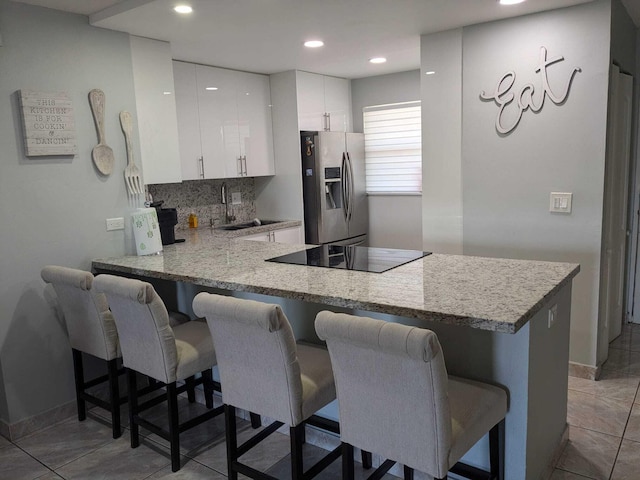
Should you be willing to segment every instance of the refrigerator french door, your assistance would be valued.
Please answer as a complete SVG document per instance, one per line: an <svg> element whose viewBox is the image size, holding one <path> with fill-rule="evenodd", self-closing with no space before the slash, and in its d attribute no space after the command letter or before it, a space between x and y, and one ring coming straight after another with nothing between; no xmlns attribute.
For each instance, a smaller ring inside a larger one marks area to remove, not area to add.
<svg viewBox="0 0 640 480"><path fill-rule="evenodd" d="M301 148L304 206L305 242L311 244L366 245L366 236L368 228L368 207L365 189L364 134L323 131L302 131L301 136Z"/></svg>

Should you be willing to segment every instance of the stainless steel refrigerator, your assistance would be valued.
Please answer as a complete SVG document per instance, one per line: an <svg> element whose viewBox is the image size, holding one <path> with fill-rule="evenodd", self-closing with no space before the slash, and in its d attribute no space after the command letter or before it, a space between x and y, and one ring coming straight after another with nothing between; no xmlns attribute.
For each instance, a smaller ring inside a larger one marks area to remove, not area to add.
<svg viewBox="0 0 640 480"><path fill-rule="evenodd" d="M305 243L313 244L366 245L368 225L368 206L365 189L364 134L324 131L301 131L301 148L304 206Z"/></svg>

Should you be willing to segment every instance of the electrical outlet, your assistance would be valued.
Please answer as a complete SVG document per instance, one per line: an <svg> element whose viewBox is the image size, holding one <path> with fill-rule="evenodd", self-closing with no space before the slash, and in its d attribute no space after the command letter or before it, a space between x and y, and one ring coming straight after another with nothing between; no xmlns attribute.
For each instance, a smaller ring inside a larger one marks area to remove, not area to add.
<svg viewBox="0 0 640 480"><path fill-rule="evenodd" d="M241 192L233 192L232 195L232 204L237 205L241 204Z"/></svg>
<svg viewBox="0 0 640 480"><path fill-rule="evenodd" d="M552 327L555 323L557 319L557 304L554 304L549 308L548 313L548 328L552 328Z"/></svg>
<svg viewBox="0 0 640 480"><path fill-rule="evenodd" d="M118 217L116 218L112 218L106 219L106 230L108 231L119 230L123 230L124 228L124 218L122 217Z"/></svg>

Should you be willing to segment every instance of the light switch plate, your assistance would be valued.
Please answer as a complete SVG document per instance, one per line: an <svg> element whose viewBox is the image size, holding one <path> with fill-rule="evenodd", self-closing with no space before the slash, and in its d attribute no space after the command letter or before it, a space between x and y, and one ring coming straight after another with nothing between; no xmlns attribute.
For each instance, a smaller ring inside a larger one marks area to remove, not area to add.
<svg viewBox="0 0 640 480"><path fill-rule="evenodd" d="M237 205L241 204L241 192L232 192L232 204Z"/></svg>
<svg viewBox="0 0 640 480"><path fill-rule="evenodd" d="M124 218L122 217L118 217L116 218L112 218L106 219L106 230L108 231L119 230L123 230L124 228Z"/></svg>
<svg viewBox="0 0 640 480"><path fill-rule="evenodd" d="M550 194L550 204L549 211L556 213L571 213L572 209L572 193L552 192Z"/></svg>

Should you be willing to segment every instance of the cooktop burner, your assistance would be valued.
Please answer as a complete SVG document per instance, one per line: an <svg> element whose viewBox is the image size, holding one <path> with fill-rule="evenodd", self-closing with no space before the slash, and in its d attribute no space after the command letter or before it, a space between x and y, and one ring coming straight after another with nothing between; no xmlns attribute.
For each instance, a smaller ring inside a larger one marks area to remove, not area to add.
<svg viewBox="0 0 640 480"><path fill-rule="evenodd" d="M316 247L265 260L271 262L352 270L381 273L431 254L430 252L411 250L380 248L346 245L323 245Z"/></svg>

